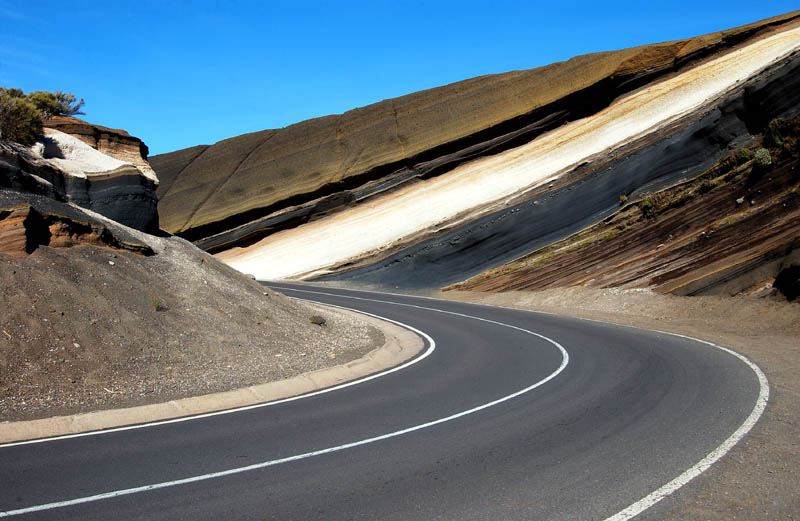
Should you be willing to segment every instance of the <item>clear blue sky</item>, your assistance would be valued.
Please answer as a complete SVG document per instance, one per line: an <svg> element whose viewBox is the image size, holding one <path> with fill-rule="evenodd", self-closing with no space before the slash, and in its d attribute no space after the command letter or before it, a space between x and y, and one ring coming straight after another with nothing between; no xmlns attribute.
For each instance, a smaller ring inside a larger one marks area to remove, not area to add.
<svg viewBox="0 0 800 521"><path fill-rule="evenodd" d="M242 2L234 1L64 1L0 0L0 85L32 90L65 90L86 98L86 119L104 125L123 128L147 141L152 154L219 140L250 131L280 127L311 117L337 113L387 98L483 74L534 67L585 53L685 37L727 28L800 8L800 0L720 0L611 2L593 1L426 1L376 0L359 2L285 1Z"/></svg>

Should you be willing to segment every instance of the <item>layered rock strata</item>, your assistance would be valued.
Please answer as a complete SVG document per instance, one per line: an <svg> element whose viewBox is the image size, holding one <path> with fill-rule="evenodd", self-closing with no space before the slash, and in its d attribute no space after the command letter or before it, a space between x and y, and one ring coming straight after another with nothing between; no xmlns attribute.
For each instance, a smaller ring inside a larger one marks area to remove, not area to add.
<svg viewBox="0 0 800 521"><path fill-rule="evenodd" d="M154 157L150 160L162 180L160 209L163 228L186 237L209 251L221 251L236 245L246 245L279 230L295 227L420 179L432 178L478 157L495 154L520 145L563 124L598 112L619 96L759 36L796 18L796 13L734 29L691 39L583 56L537 69L481 77L385 101L339 115L311 120L277 130L267 130Z"/></svg>
<svg viewBox="0 0 800 521"><path fill-rule="evenodd" d="M625 202L616 212L599 223L518 259L480 274L450 288L473 291L502 291L535 290L572 286L598 287L649 288L659 292L683 295L733 295L742 293L760 295L781 292L790 300L796 298L792 285L792 274L800 263L800 119L776 120L767 130L767 138L754 140L747 146L727 155L697 178Z"/></svg>
<svg viewBox="0 0 800 521"><path fill-rule="evenodd" d="M121 131L94 126L73 118L49 119L42 140L30 149L8 142L0 141L0 187L36 193L60 201L73 203L94 211L132 228L153 233L159 230L156 189L159 180L146 161L147 148L138 140Z"/></svg>

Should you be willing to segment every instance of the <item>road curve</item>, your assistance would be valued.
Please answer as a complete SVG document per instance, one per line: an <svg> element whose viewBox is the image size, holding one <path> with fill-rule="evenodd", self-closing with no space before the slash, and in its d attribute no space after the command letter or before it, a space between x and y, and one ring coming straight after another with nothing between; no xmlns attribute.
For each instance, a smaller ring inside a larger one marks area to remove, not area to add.
<svg viewBox="0 0 800 521"><path fill-rule="evenodd" d="M291 296L366 311L404 323L429 335L436 345L425 358L399 371L336 391L256 409L176 423L46 442L0 447L0 514L19 519L150 519L403 520L540 519L626 519L654 502L642 499L679 476L678 485L701 470L748 429L765 403L765 386L751 366L729 352L673 335L527 312L412 297L276 283L275 288ZM636 517L641 520L671 506L669 498Z"/></svg>

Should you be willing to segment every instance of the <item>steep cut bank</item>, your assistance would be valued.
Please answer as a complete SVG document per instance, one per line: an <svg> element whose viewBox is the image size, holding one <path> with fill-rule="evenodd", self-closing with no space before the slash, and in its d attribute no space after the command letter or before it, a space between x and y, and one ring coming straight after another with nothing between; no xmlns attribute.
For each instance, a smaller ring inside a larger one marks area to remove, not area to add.
<svg viewBox="0 0 800 521"><path fill-rule="evenodd" d="M39 143L31 149L0 139L0 345L0 421L28 419L161 402L269 382L349 362L384 344L382 332L351 314L291 301L230 268L181 238L150 235L140 230L158 230L154 188L157 181L146 160L147 146L123 131L100 127L72 118L49 120Z"/></svg>
<svg viewBox="0 0 800 521"><path fill-rule="evenodd" d="M732 150L764 130L772 118L791 117L800 110L800 58L796 53L739 86L715 104L708 106L649 135L631 142L615 151L595 157L553 182L541 185L524 196L509 200L507 205L484 216L448 227L384 259L379 259L348 271L344 270L321 278L371 284L413 287L439 287L458 282L492 267L498 266L569 236L617 211L621 194L634 199L654 190L696 177Z"/></svg>
<svg viewBox="0 0 800 521"><path fill-rule="evenodd" d="M44 133L39 142L30 149L9 141L0 141L0 188L10 188L44 195L59 201L70 202L94 211L135 229L153 233L159 230L156 189L158 178L147 162L148 149L143 142L124 131L97 126L75 118L59 116L44 121Z"/></svg>
<svg viewBox="0 0 800 521"><path fill-rule="evenodd" d="M789 86L796 78L797 50L800 45L800 29L790 26L616 100L611 106L589 117L565 124L518 148L467 163L446 174L401 189L291 230L279 232L250 246L221 253L220 258L243 271L265 278L310 277L336 271L333 277L395 285L435 285L455 281L486 268L510 251L503 223L492 219L493 215L526 204L537 208L546 197L561 192L565 211L544 211L537 220L523 222L527 229L511 231L511 239L522 243L559 238L539 235L529 227L592 222L616 203L618 195L655 184L674 182L676 176L692 176L688 169L704 161L712 161L732 142L747 136L766 114L792 111L797 105L797 91ZM671 151L671 164L655 163L666 168L653 170L653 164L632 164L627 160L636 152L653 153L658 149ZM460 225L476 231L467 237L441 238ZM479 243L490 255L472 255ZM441 248L432 255L425 249L432 243ZM694 154L686 156L691 149L680 145L694 145ZM613 175L615 168L630 175ZM359 269L344 271L355 264Z"/></svg>
<svg viewBox="0 0 800 521"><path fill-rule="evenodd" d="M800 265L800 116L789 121L775 120L766 129L765 135L732 152L697 178L626 203L613 215L601 222L517 260L474 277L449 289L473 291L501 291L540 290L567 286L641 288L651 288L657 292L684 295L782 294L794 301L797 283L791 275Z"/></svg>
<svg viewBox="0 0 800 521"><path fill-rule="evenodd" d="M159 191L162 226L214 252L239 244L248 244L278 230L290 228L418 179L440 175L473 158L494 154L520 145L562 124L597 112L625 93L761 35L798 17L794 13L743 27L686 40L577 57L569 61L533 70L486 76L382 102L336 116L307 121L286 128L249 134L217 143L153 157L152 162L162 181Z"/></svg>

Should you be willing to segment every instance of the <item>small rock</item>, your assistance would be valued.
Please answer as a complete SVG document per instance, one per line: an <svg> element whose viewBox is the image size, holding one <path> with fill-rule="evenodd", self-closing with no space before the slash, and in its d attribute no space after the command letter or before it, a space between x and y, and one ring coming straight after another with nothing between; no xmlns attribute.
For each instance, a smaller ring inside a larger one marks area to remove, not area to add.
<svg viewBox="0 0 800 521"><path fill-rule="evenodd" d="M79 343L75 342L73 342L73 346L76 348L80 348L81 347Z"/></svg>
<svg viewBox="0 0 800 521"><path fill-rule="evenodd" d="M745 200L745 198L743 197L739 197L741 198L736 199L736 204L739 205L743 204Z"/></svg>
<svg viewBox="0 0 800 521"><path fill-rule="evenodd" d="M114 262L109 260L108 262L110 266L111 265L112 266L116 264Z"/></svg>
<svg viewBox="0 0 800 521"><path fill-rule="evenodd" d="M326 319L318 315L312 315L309 319L309 321L313 324L322 326L326 325Z"/></svg>

